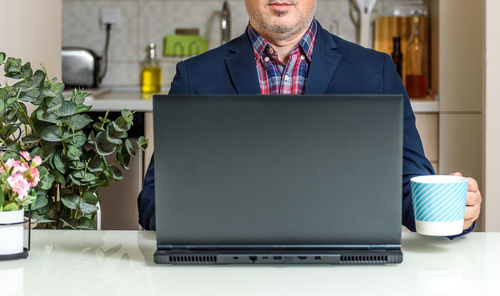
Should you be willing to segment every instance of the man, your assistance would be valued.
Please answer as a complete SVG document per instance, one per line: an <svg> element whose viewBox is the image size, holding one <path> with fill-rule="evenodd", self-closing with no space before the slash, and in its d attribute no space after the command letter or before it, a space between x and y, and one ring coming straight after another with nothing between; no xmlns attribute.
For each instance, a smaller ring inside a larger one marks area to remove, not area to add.
<svg viewBox="0 0 500 296"><path fill-rule="evenodd" d="M415 118L407 95L390 57L384 54L355 45L330 34L322 28L314 18L316 0L246 0L246 6L250 20L246 33L224 45L193 58L178 63L177 72L171 85L170 93L215 94L405 94L404 111L403 196L403 224L414 232L415 226L410 187L410 178L419 175L434 174L433 168L425 157L419 135L415 126ZM155 229L154 190L154 164L152 159L145 180L145 186L138 199L140 224L146 229ZM474 222L479 216L482 198L475 180L469 177L469 184L463 234L470 232L474 226Z"/></svg>

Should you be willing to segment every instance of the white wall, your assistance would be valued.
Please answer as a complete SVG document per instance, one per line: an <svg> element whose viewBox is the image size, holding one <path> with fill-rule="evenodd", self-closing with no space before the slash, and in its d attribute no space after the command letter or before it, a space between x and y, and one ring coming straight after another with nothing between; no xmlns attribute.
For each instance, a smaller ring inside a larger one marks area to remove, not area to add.
<svg viewBox="0 0 500 296"><path fill-rule="evenodd" d="M61 23L62 5L61 0L0 0L1 13L0 22L1 33L0 42L0 52L4 52L9 56L20 58L25 62L29 61L34 68L40 68L40 63L43 63L47 69L50 77L56 77L61 78L61 31L62 27ZM4 83L3 70L3 66L0 70L1 79L0 83Z"/></svg>
<svg viewBox="0 0 500 296"><path fill-rule="evenodd" d="M485 142L484 157L484 174L485 188L484 193L485 199L485 231L500 231L500 125L500 1L496 0L485 0L485 43L486 47L485 60L485 78L484 123L484 138Z"/></svg>

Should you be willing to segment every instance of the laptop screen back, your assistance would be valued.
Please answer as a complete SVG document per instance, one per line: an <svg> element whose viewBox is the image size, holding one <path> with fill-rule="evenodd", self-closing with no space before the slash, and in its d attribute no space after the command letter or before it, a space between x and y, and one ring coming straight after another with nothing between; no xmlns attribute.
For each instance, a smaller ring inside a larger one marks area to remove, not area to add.
<svg viewBox="0 0 500 296"><path fill-rule="evenodd" d="M155 95L154 100L154 145L157 242L159 246L180 244L195 245L337 245L400 244L401 232L403 98L397 95L369 96L342 95L302 96L233 96Z"/></svg>

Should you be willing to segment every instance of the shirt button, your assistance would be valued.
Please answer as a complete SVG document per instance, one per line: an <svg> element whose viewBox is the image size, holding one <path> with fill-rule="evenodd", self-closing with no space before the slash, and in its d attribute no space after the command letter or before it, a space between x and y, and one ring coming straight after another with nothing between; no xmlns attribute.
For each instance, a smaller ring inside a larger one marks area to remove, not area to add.
<svg viewBox="0 0 500 296"><path fill-rule="evenodd" d="M274 50L271 48L269 48L269 53L272 54L273 54Z"/></svg>
<svg viewBox="0 0 500 296"><path fill-rule="evenodd" d="M301 60L305 60L305 56L303 55L301 55Z"/></svg>
<svg viewBox="0 0 500 296"><path fill-rule="evenodd" d="M269 62L270 61L269 57L265 57L264 60L265 62Z"/></svg>
<svg viewBox="0 0 500 296"><path fill-rule="evenodd" d="M289 76L287 75L285 75L285 81L288 81L289 80Z"/></svg>

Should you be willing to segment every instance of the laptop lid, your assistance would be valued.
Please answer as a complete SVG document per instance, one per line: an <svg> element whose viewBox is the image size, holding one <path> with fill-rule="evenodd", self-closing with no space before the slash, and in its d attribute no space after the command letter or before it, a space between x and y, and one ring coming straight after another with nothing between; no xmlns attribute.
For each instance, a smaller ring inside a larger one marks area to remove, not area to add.
<svg viewBox="0 0 500 296"><path fill-rule="evenodd" d="M158 249L178 246L251 246L255 247L282 246L308 247L327 246L351 247L373 245L399 245L401 240L403 98L399 95L314 95L292 96L230 95L154 95L154 121L156 229Z"/></svg>

